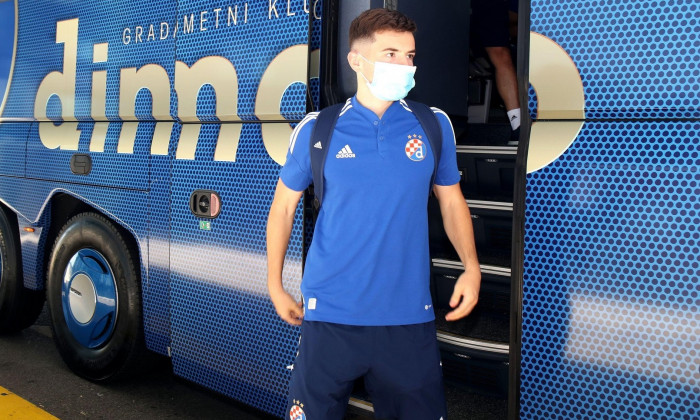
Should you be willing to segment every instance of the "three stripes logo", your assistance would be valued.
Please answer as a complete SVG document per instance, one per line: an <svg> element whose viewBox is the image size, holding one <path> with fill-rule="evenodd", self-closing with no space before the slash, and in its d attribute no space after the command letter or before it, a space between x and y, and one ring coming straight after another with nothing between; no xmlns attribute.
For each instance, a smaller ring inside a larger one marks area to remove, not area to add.
<svg viewBox="0 0 700 420"><path fill-rule="evenodd" d="M343 158L355 158L356 155L353 153L349 145L345 145L336 155L336 158L340 159Z"/></svg>

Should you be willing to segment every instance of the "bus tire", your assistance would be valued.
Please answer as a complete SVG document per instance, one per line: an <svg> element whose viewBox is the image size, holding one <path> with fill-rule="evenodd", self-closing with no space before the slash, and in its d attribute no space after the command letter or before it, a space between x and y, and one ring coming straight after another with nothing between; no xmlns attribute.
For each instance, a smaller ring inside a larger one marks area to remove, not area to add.
<svg viewBox="0 0 700 420"><path fill-rule="evenodd" d="M139 270L121 232L106 217L93 213L82 213L70 219L58 234L49 261L47 273L47 298L55 343L64 362L78 375L93 381L107 381L127 376L137 369L145 348L143 335L142 312Z"/></svg>
<svg viewBox="0 0 700 420"><path fill-rule="evenodd" d="M20 244L16 220L7 216L6 212L0 207L0 333L14 333L29 327L35 322L41 311L44 303L44 292L31 290L24 287Z"/></svg>

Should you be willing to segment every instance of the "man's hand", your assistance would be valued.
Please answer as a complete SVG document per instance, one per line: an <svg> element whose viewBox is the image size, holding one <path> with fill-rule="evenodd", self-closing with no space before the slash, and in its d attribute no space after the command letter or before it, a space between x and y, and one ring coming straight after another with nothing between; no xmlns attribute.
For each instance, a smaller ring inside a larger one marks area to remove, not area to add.
<svg viewBox="0 0 700 420"><path fill-rule="evenodd" d="M478 268L474 270L469 269L460 275L455 285L454 290L449 303L450 307L455 309L447 314L445 318L448 321L455 321L464 317L470 313L477 304L480 287L481 274Z"/></svg>
<svg viewBox="0 0 700 420"><path fill-rule="evenodd" d="M301 325L303 316L303 302L296 302L292 296L282 288L270 288L270 296L277 313L284 321L292 325L299 326Z"/></svg>

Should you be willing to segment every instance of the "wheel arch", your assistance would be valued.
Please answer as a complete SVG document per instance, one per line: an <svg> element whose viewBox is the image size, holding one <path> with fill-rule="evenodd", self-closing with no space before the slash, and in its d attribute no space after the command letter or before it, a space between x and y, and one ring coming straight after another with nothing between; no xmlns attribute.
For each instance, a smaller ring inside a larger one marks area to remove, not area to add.
<svg viewBox="0 0 700 420"><path fill-rule="evenodd" d="M47 231L44 239L43 256L37 261L42 264L40 272L42 273L41 288L46 289L46 272L51 256L51 252L58 235L65 224L73 217L81 213L90 212L101 215L110 221L122 236L134 262L138 265L137 274L141 283L143 279L143 254L136 233L132 227L114 215L89 202L83 198L66 192L57 192L48 201L48 205L44 207L43 212L39 215L38 220L46 220L45 227Z"/></svg>

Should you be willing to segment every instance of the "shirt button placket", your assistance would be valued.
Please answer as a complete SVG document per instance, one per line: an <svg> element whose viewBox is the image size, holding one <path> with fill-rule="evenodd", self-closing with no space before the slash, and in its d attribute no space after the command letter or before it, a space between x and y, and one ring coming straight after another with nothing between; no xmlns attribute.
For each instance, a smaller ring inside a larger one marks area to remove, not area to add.
<svg viewBox="0 0 700 420"><path fill-rule="evenodd" d="M380 156L384 157L385 153L384 154L385 148L385 143L384 141L385 137L383 134L383 128L385 124L382 120L381 124L380 125L378 120L374 123L378 125L377 136L378 149Z"/></svg>

